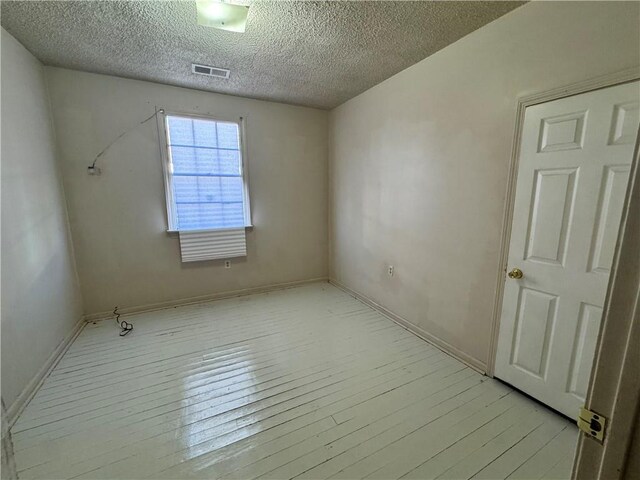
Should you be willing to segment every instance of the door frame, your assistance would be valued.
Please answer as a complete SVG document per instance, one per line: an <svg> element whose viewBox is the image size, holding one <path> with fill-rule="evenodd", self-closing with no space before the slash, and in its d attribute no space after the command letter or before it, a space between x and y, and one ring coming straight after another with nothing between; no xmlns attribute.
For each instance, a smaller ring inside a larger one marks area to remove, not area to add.
<svg viewBox="0 0 640 480"><path fill-rule="evenodd" d="M519 164L520 148L525 111L527 107L559 99L630 82L640 80L640 66L553 89L524 96L517 98L517 104L514 133L511 156L508 173L499 250L499 259L496 280L495 294L492 312L492 318L488 358L486 364L486 373L490 378L494 377L500 323L505 284L505 277L507 266L515 199L516 183Z"/></svg>

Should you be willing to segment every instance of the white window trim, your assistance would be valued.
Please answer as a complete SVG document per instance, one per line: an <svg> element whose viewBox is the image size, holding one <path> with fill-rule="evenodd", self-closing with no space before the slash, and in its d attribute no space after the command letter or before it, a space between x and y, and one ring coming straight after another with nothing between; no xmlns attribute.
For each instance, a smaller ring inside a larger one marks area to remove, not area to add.
<svg viewBox="0 0 640 480"><path fill-rule="evenodd" d="M243 184L244 228L252 228L249 189L249 175L245 137L246 125L246 117L231 118L217 115L207 115L158 109L156 117L157 121L163 171L167 217L167 233L175 233L180 231L177 227L177 215L173 189L171 155L168 144L169 132L167 121L168 116L202 119L228 123L238 124L241 161L240 165ZM198 232L232 230L243 227L227 227L223 228L216 228L193 230L187 232Z"/></svg>

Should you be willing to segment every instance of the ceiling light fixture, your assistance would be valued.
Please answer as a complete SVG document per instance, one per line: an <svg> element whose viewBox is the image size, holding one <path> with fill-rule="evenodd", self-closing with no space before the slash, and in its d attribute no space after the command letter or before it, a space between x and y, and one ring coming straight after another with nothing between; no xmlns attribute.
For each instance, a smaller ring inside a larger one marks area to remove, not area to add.
<svg viewBox="0 0 640 480"><path fill-rule="evenodd" d="M250 6L228 3L224 0L196 0L197 14L197 23L203 26L216 28L229 31L244 33L249 9Z"/></svg>

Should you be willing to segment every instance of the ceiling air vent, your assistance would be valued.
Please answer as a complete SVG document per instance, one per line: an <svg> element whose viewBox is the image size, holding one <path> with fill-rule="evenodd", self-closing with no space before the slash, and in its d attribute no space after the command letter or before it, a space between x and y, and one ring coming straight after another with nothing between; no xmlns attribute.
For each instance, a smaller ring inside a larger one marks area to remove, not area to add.
<svg viewBox="0 0 640 480"><path fill-rule="evenodd" d="M192 64L192 73L196 74L214 77L228 79L231 71L227 69L197 64Z"/></svg>

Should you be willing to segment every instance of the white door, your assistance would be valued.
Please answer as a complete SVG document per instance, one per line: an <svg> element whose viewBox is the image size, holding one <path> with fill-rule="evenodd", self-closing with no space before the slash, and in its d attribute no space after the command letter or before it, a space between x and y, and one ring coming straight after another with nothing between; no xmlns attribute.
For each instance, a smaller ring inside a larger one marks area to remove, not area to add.
<svg viewBox="0 0 640 480"><path fill-rule="evenodd" d="M494 375L570 417L575 418L584 402L597 340L610 269L613 257L639 120L640 82L633 82L533 106L526 109L522 135L508 263L506 281ZM520 269L523 275L520 279L514 269Z"/></svg>

